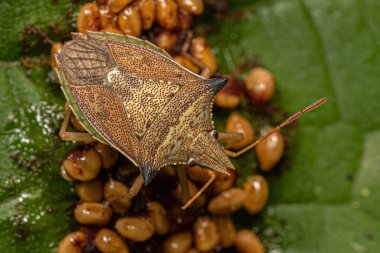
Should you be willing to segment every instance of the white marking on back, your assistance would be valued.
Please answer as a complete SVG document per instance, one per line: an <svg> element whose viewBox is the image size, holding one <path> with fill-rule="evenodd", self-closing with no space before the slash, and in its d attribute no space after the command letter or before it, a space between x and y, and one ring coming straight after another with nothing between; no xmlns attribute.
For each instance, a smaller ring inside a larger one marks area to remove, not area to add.
<svg viewBox="0 0 380 253"><path fill-rule="evenodd" d="M121 72L116 68L115 69L109 72L107 76L107 79L109 83L113 83L115 79L115 77L119 76L120 74L121 76Z"/></svg>

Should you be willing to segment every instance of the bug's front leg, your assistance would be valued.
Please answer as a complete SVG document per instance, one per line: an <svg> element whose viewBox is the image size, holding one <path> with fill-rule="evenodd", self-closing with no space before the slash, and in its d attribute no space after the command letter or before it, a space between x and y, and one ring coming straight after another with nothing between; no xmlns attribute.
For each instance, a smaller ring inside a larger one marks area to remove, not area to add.
<svg viewBox="0 0 380 253"><path fill-rule="evenodd" d="M210 178L194 196L188 201L187 202L186 204L182 206L182 209L186 209L202 194L210 185L215 179L216 178L216 174L212 171L208 169L207 170L208 175L209 173Z"/></svg>
<svg viewBox="0 0 380 253"><path fill-rule="evenodd" d="M68 133L67 128L70 122L70 118L72 114L72 111L70 107L66 102L65 116L60 130L59 133L60 138L65 141L76 141L91 142L96 140L91 136L91 135L87 133L73 132L69 132Z"/></svg>
<svg viewBox="0 0 380 253"><path fill-rule="evenodd" d="M225 149L228 149L232 147L244 139L244 137L242 133L233 133L222 132L218 133L218 141L220 141L224 143L224 145L223 145Z"/></svg>

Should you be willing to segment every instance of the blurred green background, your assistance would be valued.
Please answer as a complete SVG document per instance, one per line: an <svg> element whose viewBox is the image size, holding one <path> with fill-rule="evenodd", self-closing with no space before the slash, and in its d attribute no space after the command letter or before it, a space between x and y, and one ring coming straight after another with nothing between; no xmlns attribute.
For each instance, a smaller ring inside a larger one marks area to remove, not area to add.
<svg viewBox="0 0 380 253"><path fill-rule="evenodd" d="M236 0L230 2L230 10L227 16L201 18L208 40L218 58L221 73L236 73L236 66L242 66L253 59L272 71L276 77L277 89L272 105L291 113L321 97L329 97L329 102L319 109L303 117L289 138L286 162L275 168L282 173L273 172L266 174L270 185L270 201L263 213L252 218L242 214L235 219L256 228L270 252L313 253L380 252L380 32L380 0L286 0L258 1ZM68 211L75 202L74 194L71 186L60 178L59 171L60 162L65 152L71 148L72 144L60 142L57 133L62 114L64 101L57 84L52 83L49 62L50 46L35 35L34 27L39 27L42 32L47 32L54 38L60 38L73 29L72 0L61 0L1 0L0 6L0 252L53 252L60 239L75 228L75 222ZM250 174L255 164L251 162L239 163L238 169ZM246 76L244 70L240 76Z"/></svg>

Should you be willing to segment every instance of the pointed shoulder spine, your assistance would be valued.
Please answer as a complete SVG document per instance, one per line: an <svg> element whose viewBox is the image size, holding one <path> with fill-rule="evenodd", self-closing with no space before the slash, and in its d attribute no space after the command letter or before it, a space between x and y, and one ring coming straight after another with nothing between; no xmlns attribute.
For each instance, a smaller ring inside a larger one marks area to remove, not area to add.
<svg viewBox="0 0 380 253"><path fill-rule="evenodd" d="M206 82L208 86L208 89L215 94L219 92L220 90L224 88L228 81L228 78L213 78L211 79L207 79Z"/></svg>

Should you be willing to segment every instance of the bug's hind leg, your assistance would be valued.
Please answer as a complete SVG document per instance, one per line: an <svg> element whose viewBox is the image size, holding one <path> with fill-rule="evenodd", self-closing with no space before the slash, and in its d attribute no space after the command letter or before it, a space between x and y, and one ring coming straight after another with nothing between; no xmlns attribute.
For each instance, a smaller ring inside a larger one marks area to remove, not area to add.
<svg viewBox="0 0 380 253"><path fill-rule="evenodd" d="M187 202L186 204L182 206L182 209L186 209L202 194L210 185L215 179L216 178L216 174L212 171L208 169L207 170L208 175L209 173L210 178L202 188L188 201Z"/></svg>
<svg viewBox="0 0 380 253"><path fill-rule="evenodd" d="M201 69L202 71L200 75L206 79L209 79L211 76L211 69L205 64L188 53L193 35L192 32L189 32L188 31L186 40L182 47L181 51L181 55L188 59L190 61L195 65Z"/></svg>
<svg viewBox="0 0 380 253"><path fill-rule="evenodd" d="M88 142L95 141L95 140L91 135L87 133L73 132L67 132L67 128L70 122L70 118L72 114L71 108L66 104L65 115L59 134L60 138L65 141L79 141Z"/></svg>

